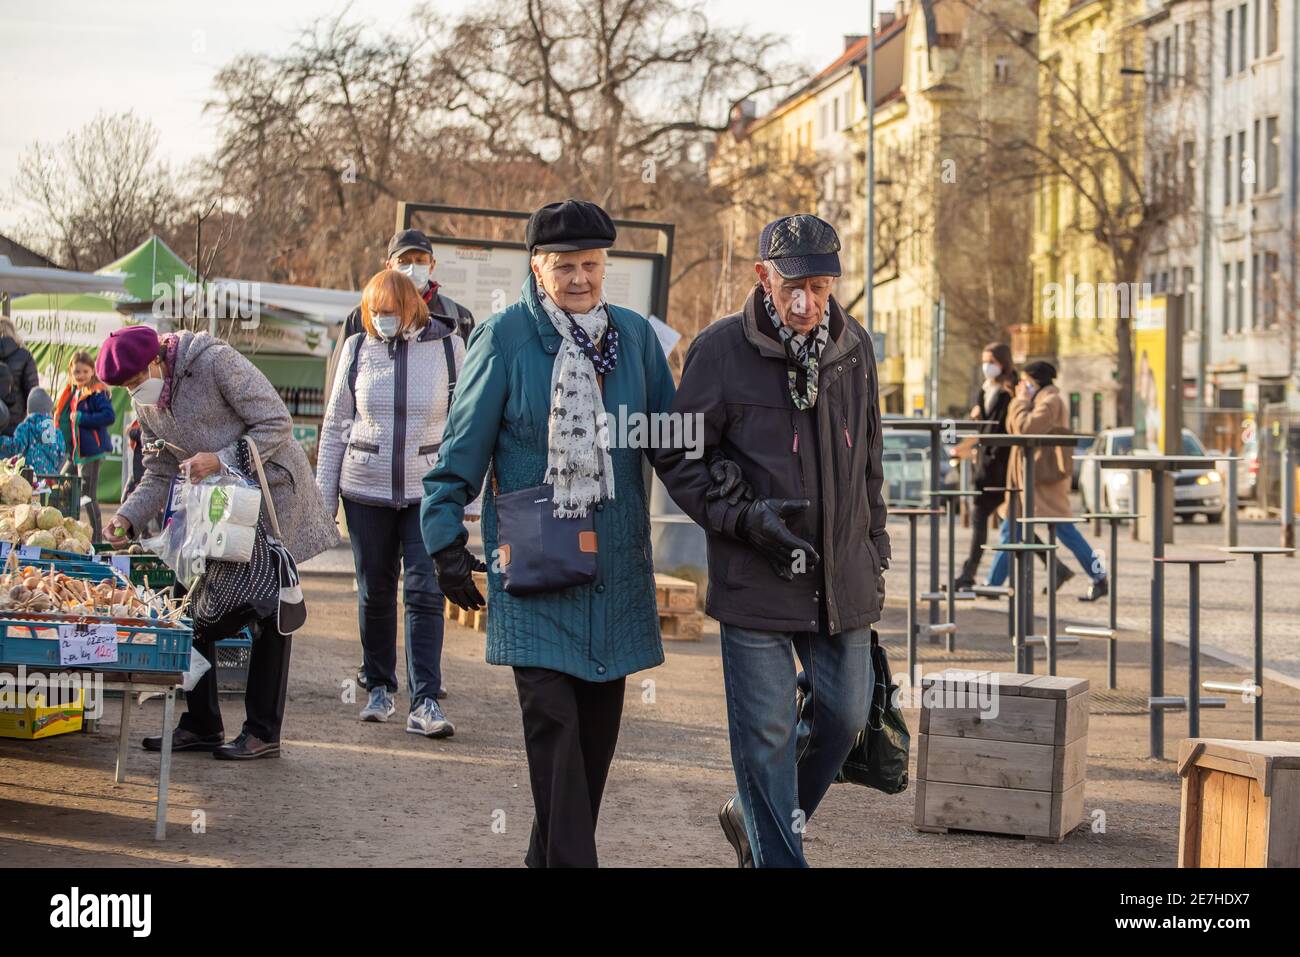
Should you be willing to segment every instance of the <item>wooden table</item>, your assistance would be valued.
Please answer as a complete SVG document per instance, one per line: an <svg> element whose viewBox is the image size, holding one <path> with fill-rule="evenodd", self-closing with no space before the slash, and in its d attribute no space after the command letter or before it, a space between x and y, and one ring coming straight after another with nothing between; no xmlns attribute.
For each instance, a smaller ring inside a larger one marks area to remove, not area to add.
<svg viewBox="0 0 1300 957"><path fill-rule="evenodd" d="M154 836L156 840L164 840L166 833L166 820L176 695L181 688L182 675L178 673L136 672L112 672L63 666L59 666L58 673L80 675L84 682L87 678L101 690L114 690L123 693L114 782L120 784L126 780L126 769L129 744L130 699L133 694L146 693L162 693L164 700L164 707ZM22 668L22 674L30 674L27 665L13 665L0 663L0 671L18 677Z"/></svg>

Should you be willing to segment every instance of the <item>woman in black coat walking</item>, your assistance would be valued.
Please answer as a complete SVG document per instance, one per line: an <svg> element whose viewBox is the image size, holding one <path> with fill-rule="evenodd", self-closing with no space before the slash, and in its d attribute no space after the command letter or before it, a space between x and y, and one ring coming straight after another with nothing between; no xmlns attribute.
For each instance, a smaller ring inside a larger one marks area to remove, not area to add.
<svg viewBox="0 0 1300 957"><path fill-rule="evenodd" d="M987 538L988 524L1003 501L1010 447L972 443L975 451L974 487L982 494L973 499L971 550L953 587L961 591L973 587ZM981 422L981 432L1005 433L1008 409L1017 377L1009 347L1003 343L991 343L984 348L981 359L983 379L979 400L970 412L970 418Z"/></svg>
<svg viewBox="0 0 1300 957"><path fill-rule="evenodd" d="M25 416L27 396L39 383L37 369L32 355L24 346L21 337L10 318L0 318L0 364L4 364L7 382L0 382L0 401L6 406L7 422L0 429L7 435L12 435L15 429Z"/></svg>

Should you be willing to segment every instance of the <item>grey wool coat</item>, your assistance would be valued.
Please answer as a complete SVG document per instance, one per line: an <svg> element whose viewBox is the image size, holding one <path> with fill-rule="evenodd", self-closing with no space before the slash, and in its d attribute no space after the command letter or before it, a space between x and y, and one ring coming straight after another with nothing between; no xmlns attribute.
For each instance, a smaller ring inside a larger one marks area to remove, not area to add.
<svg viewBox="0 0 1300 957"><path fill-rule="evenodd" d="M251 437L259 450L286 548L301 563L335 545L340 540L333 518L325 512L307 456L292 436L292 422L286 407L267 378L231 345L210 335L181 331L174 368L170 369L171 389L168 409L147 406L136 410L146 448L156 438L169 444L158 452L145 451L143 479L117 512L137 531L164 508L181 460L201 452L215 453L227 466L236 464L236 443L245 436Z"/></svg>

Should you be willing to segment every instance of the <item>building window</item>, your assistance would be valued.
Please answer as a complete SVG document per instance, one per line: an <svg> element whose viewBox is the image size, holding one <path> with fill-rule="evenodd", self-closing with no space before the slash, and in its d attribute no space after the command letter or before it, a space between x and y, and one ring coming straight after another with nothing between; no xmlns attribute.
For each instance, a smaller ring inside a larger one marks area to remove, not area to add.
<svg viewBox="0 0 1300 957"><path fill-rule="evenodd" d="M1253 59L1259 60L1261 53L1261 33L1264 19L1262 11L1264 0L1254 0L1255 13L1254 14L1254 28L1252 33L1253 43Z"/></svg>
<svg viewBox="0 0 1300 957"><path fill-rule="evenodd" d="M1182 162L1184 173L1181 195L1185 204L1194 204L1196 197L1196 178L1195 174L1196 166L1194 142L1189 140L1182 143Z"/></svg>
<svg viewBox="0 0 1300 957"><path fill-rule="evenodd" d="M1245 72L1247 68L1248 36L1247 31L1247 21L1248 5L1244 3L1238 7L1238 72Z"/></svg>
<svg viewBox="0 0 1300 957"><path fill-rule="evenodd" d="M1224 181L1223 204L1225 208L1230 207L1232 203L1233 189L1232 191L1233 179L1232 135L1228 135L1224 140L1223 158L1224 162Z"/></svg>
<svg viewBox="0 0 1300 957"><path fill-rule="evenodd" d="M1233 301L1232 290L1232 265L1229 261L1223 265L1222 326L1222 332L1225 337L1232 333L1232 305Z"/></svg>
<svg viewBox="0 0 1300 957"><path fill-rule="evenodd" d="M1260 253L1254 253L1251 258L1252 273L1251 278L1252 288L1250 318L1250 328L1253 330L1260 327L1261 290L1260 286L1262 274Z"/></svg>
<svg viewBox="0 0 1300 957"><path fill-rule="evenodd" d="M837 131L841 129L840 118L840 102L838 98L832 104L833 109L832 113L833 117L833 129Z"/></svg>
<svg viewBox="0 0 1300 957"><path fill-rule="evenodd" d="M1264 153L1261 148L1261 121L1256 117L1253 126L1253 134L1252 138L1253 156L1255 160L1254 179L1251 193L1257 195L1260 191L1264 171L1259 167Z"/></svg>
<svg viewBox="0 0 1300 957"><path fill-rule="evenodd" d="M1011 82L1011 58L1007 55L1003 54L996 57L994 63L994 79L996 83L1003 84L1007 84Z"/></svg>
<svg viewBox="0 0 1300 957"><path fill-rule="evenodd" d="M1239 162L1241 169L1238 178L1238 202L1242 203L1246 202L1246 180L1254 178L1254 171L1250 170L1249 163L1246 153L1246 132L1243 130L1238 133L1237 143Z"/></svg>
<svg viewBox="0 0 1300 957"><path fill-rule="evenodd" d="M1194 77L1196 69L1196 21L1189 21L1187 25L1185 44L1185 54L1183 60L1183 72L1188 77Z"/></svg>
<svg viewBox="0 0 1300 957"><path fill-rule="evenodd" d="M1267 54L1273 54L1278 51L1279 35L1279 0L1268 0L1267 19L1266 48Z"/></svg>
<svg viewBox="0 0 1300 957"><path fill-rule="evenodd" d="M1264 191L1273 191L1279 189L1280 177L1280 145L1278 116L1267 117L1265 121L1264 164Z"/></svg>
<svg viewBox="0 0 1300 957"><path fill-rule="evenodd" d="M1163 41L1163 52L1164 70L1161 79L1161 84L1164 89L1164 95L1168 96L1169 88L1172 84L1171 80L1176 70L1173 63L1172 44L1172 37L1166 36Z"/></svg>
<svg viewBox="0 0 1300 957"><path fill-rule="evenodd" d="M1193 331L1197 326L1195 307L1195 273L1193 267L1182 267L1182 292L1184 296L1184 331Z"/></svg>
<svg viewBox="0 0 1300 957"><path fill-rule="evenodd" d="M1237 261L1236 276L1236 332L1242 333L1244 319L1246 282L1245 273L1245 259Z"/></svg>
<svg viewBox="0 0 1300 957"><path fill-rule="evenodd" d="M1265 328L1274 328L1277 323L1277 310L1279 299L1279 257L1277 253L1271 252L1265 252L1262 257L1262 278L1261 287L1263 294L1263 319Z"/></svg>
<svg viewBox="0 0 1300 957"><path fill-rule="evenodd" d="M1181 86L1184 81L1183 73L1180 69L1180 65L1182 46L1181 24L1176 24L1174 30L1172 72L1174 76L1175 85Z"/></svg>
<svg viewBox="0 0 1300 957"><path fill-rule="evenodd" d="M1225 12L1225 76L1230 77L1233 73L1233 56L1234 44L1233 40L1234 28L1234 11L1230 9Z"/></svg>

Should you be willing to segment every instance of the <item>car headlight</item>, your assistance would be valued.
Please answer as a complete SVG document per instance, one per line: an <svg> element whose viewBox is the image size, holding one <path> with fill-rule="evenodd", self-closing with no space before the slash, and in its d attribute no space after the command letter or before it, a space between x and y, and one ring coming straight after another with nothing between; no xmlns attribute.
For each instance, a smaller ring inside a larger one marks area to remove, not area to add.
<svg viewBox="0 0 1300 957"><path fill-rule="evenodd" d="M1220 482L1221 478L1217 472L1210 472L1198 476L1196 480L1196 484L1202 486Z"/></svg>

